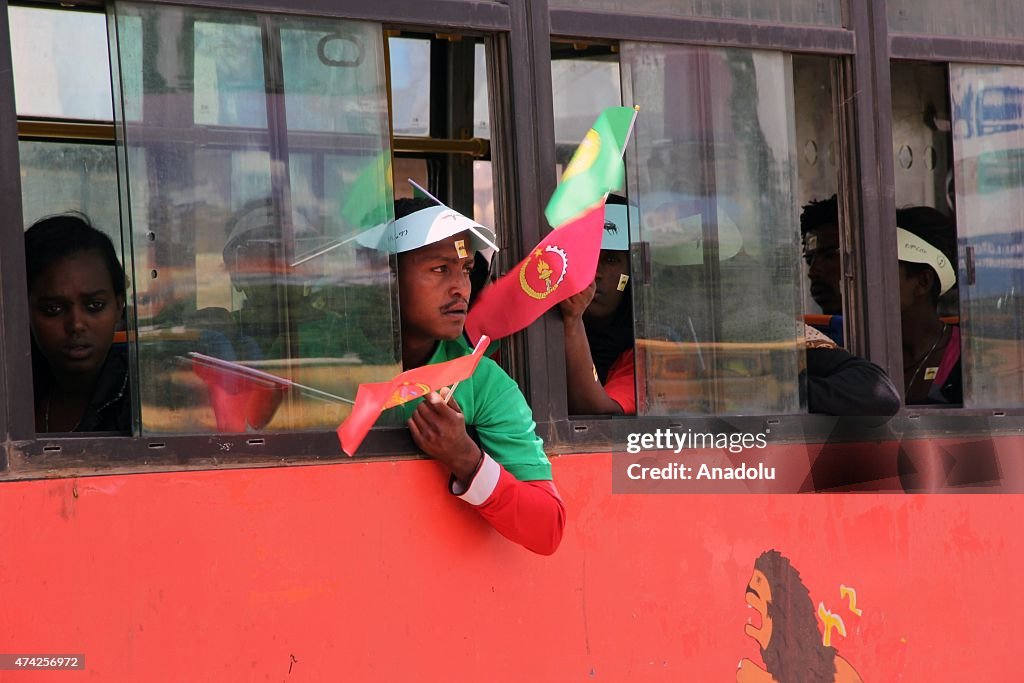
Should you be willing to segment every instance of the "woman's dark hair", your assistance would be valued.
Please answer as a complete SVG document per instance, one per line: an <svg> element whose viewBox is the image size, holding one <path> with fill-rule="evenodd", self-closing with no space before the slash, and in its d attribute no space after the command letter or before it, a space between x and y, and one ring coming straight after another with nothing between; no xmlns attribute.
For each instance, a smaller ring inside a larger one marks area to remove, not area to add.
<svg viewBox="0 0 1024 683"><path fill-rule="evenodd" d="M25 233L26 281L30 292L37 277L53 263L65 257L85 251L95 250L100 253L112 282L115 293L124 298L126 291L126 276L113 244L109 237L92 226L87 216L80 213L70 212L41 219L32 225Z"/></svg>
<svg viewBox="0 0 1024 683"><path fill-rule="evenodd" d="M928 206L915 206L896 210L897 226L917 236L940 251L956 269L957 262L956 228L953 221L940 211ZM934 304L938 304L941 288L938 276L928 264L902 262L913 276L925 270L934 274L931 298Z"/></svg>

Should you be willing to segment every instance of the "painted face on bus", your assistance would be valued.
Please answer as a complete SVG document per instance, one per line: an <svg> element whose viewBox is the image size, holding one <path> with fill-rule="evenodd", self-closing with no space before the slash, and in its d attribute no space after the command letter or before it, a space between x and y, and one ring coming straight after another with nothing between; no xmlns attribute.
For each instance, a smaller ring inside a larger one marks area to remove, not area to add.
<svg viewBox="0 0 1024 683"><path fill-rule="evenodd" d="M772 619L768 612L768 606L772 599L771 588L765 575L759 570L755 569L746 589L745 600L748 605L757 615L749 620L745 627L745 633L756 641L763 650L767 648L772 636Z"/></svg>
<svg viewBox="0 0 1024 683"><path fill-rule="evenodd" d="M29 292L30 322L33 337L55 374L86 376L98 374L112 345L115 329L122 316L125 299L115 293L114 284L99 250L87 250L71 254L53 262L34 279Z"/></svg>
<svg viewBox="0 0 1024 683"><path fill-rule="evenodd" d="M841 274L838 235L838 228L834 225L822 225L807 232L804 238L804 246L803 257L808 267L808 277L810 281L810 292L813 299L822 309L823 313L831 315L842 315L842 299L840 283Z"/></svg>
<svg viewBox="0 0 1024 683"><path fill-rule="evenodd" d="M471 290L470 276L474 263L474 253L466 251L464 245L469 243L469 232L464 232L448 238L398 255L398 281L403 341L453 340L461 336L468 310L468 302ZM457 248L456 241L461 242L461 251Z"/></svg>
<svg viewBox="0 0 1024 683"><path fill-rule="evenodd" d="M584 315L585 319L593 321L600 321L611 317L616 312L624 297L630 271L629 265L629 251L601 250L595 278L596 287L594 297Z"/></svg>

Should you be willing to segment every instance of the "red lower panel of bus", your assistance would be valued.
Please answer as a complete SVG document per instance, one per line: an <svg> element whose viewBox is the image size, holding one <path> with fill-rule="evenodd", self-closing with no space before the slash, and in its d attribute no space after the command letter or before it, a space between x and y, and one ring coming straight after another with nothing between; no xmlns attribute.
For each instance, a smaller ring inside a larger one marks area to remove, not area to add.
<svg viewBox="0 0 1024 683"><path fill-rule="evenodd" d="M1006 495L612 495L611 457L606 454L557 457L555 473L570 515L562 547L552 558L537 557L499 537L460 502L445 493L445 475L430 461L377 462L289 468L118 476L0 484L0 598L0 654L84 654L85 672L1 672L1 680L196 681L732 681L743 658L746 676L755 666L803 672L827 633L846 681L853 670L865 681L1018 681L1015 625L1024 609L1019 568L1024 562L1021 497ZM757 558L773 548L781 557L747 590ZM766 641L767 663L753 634Z"/></svg>

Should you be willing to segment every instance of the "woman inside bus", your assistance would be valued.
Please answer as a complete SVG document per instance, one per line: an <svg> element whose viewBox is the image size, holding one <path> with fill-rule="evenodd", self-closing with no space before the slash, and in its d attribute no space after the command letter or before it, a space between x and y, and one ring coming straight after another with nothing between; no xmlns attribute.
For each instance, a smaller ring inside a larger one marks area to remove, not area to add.
<svg viewBox="0 0 1024 683"><path fill-rule="evenodd" d="M897 210L898 253L900 280L900 299L906 404L960 404L962 400L959 329L957 325L943 321L938 311L941 298L956 285L956 244L955 227L951 220L937 210L925 205Z"/></svg>
<svg viewBox="0 0 1024 683"><path fill-rule="evenodd" d="M568 393L568 409L571 414L636 414L636 395L634 379L634 346L631 296L629 286L629 234L625 199L611 194L606 203L604 232L601 251L594 282L584 291L561 302L560 306L565 332L565 351Z"/></svg>
<svg viewBox="0 0 1024 683"><path fill-rule="evenodd" d="M129 434L131 429L130 400L126 350L113 344L115 332L124 317L126 278L110 239L90 224L83 214L66 214L41 219L25 232L26 268L29 301L36 431L40 433L114 431Z"/></svg>

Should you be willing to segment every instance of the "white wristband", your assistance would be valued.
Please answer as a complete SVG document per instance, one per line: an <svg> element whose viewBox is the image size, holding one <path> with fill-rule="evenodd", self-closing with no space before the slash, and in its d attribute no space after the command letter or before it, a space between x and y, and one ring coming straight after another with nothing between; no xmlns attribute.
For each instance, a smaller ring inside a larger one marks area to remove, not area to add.
<svg viewBox="0 0 1024 683"><path fill-rule="evenodd" d="M501 472L501 466L485 452L483 456L483 461L467 489L458 480L453 478L450 489L452 493L473 506L478 506L482 504L489 498L496 488Z"/></svg>

